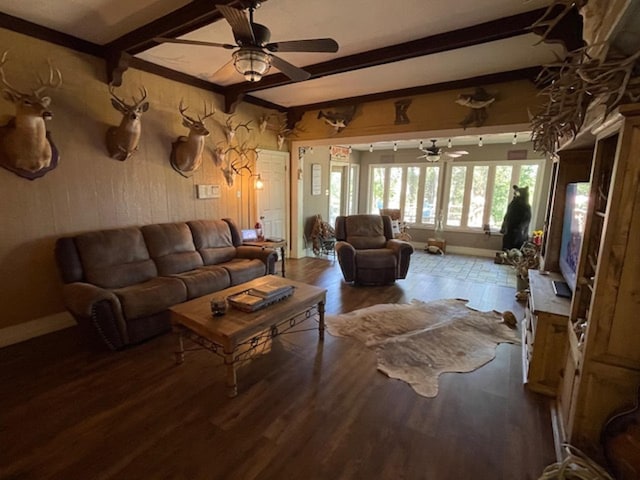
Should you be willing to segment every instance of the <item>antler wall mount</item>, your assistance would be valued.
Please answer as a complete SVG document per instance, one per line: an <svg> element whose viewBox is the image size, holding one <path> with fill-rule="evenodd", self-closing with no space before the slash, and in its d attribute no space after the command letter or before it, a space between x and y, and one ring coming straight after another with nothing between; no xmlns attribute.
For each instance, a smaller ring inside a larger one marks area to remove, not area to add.
<svg viewBox="0 0 640 480"><path fill-rule="evenodd" d="M197 120L191 117L186 114L188 107L184 105L182 99L179 106L179 111L182 117L183 126L189 129L189 136L179 136L177 140L172 143L172 149L170 159L171 165L176 171L182 175L194 172L201 166L202 160L202 155L204 150L205 138L210 134L209 130L205 127L204 121L215 114L215 108L208 112L206 102L204 105L204 111L202 116L199 115Z"/></svg>
<svg viewBox="0 0 640 480"><path fill-rule="evenodd" d="M118 97L115 93L114 85L109 84L109 90L111 97L111 103L114 108L123 115L120 123L117 127L112 126L107 130L106 139L106 144L110 157L122 161L126 160L137 151L139 141L141 134L141 115L149 109L149 102L145 101L147 95L147 91L143 86L140 90L141 96L139 100L132 96L133 103L129 104L123 99Z"/></svg>
<svg viewBox="0 0 640 480"><path fill-rule="evenodd" d="M38 86L29 93L25 93L12 86L6 79L4 68L7 58L8 51L4 51L0 59L0 75L3 97L15 105L15 116L5 125L0 127L0 165L18 175L31 180L40 177L57 166L58 158L58 152L45 125L45 121L51 119L53 115L49 108L51 97L42 95L47 88L59 88L62 84L62 74L49 63L49 76L46 82L38 75Z"/></svg>

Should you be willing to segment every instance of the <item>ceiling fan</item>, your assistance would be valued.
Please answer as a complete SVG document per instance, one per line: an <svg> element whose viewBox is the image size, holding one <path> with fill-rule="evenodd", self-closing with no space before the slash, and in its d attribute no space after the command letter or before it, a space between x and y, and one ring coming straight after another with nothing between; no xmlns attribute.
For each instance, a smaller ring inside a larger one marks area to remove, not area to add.
<svg viewBox="0 0 640 480"><path fill-rule="evenodd" d="M432 145L428 147L424 148L421 140L419 148L424 154L417 157L417 159L425 159L429 162L436 162L440 160L442 154L451 158L458 158L463 155L470 153L464 150L450 151L443 152L442 148L436 146L437 140L431 138Z"/></svg>
<svg viewBox="0 0 640 480"><path fill-rule="evenodd" d="M248 11L248 18L244 11L225 5L215 5L231 27L236 44L227 44L190 40L184 40L161 37L154 38L156 42L209 46L232 50L238 48L233 52L231 61L221 67L215 75L233 65L237 71L243 75L247 81L258 82L274 66L293 81L302 81L310 78L310 74L277 56L272 52L337 52L339 47L335 39L327 38L286 41L269 43L271 34L270 30L266 26L253 22L254 10L260 6L260 2L253 0L243 2Z"/></svg>

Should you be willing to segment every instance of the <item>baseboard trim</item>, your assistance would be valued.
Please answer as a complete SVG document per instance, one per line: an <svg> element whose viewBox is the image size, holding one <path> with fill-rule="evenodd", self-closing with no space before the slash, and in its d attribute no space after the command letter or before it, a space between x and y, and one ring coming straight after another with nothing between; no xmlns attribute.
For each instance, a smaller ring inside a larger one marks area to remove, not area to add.
<svg viewBox="0 0 640 480"><path fill-rule="evenodd" d="M459 246L452 245L446 244L446 253L452 253L464 255L475 256L489 258L494 258L496 254L496 250L491 250L478 248ZM421 242L410 242L416 250L424 250L427 243Z"/></svg>
<svg viewBox="0 0 640 480"><path fill-rule="evenodd" d="M68 312L62 312L0 329L0 348L18 343L43 335L74 326L76 322Z"/></svg>

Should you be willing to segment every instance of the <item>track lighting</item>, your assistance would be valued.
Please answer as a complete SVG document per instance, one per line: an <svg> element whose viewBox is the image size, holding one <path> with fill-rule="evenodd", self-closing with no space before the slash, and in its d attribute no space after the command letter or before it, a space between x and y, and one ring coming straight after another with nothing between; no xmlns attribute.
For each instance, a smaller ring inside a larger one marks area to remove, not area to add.
<svg viewBox="0 0 640 480"><path fill-rule="evenodd" d="M479 137L478 146L481 147L483 146L483 140L482 136Z"/></svg>

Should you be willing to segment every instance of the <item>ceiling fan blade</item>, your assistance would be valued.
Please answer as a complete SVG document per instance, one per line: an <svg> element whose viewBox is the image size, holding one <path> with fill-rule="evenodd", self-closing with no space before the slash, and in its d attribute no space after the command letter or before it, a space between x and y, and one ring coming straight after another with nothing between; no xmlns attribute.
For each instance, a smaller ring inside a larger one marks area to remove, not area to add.
<svg viewBox="0 0 640 480"><path fill-rule="evenodd" d="M232 59L226 63L222 66L210 76L210 80L217 84L225 85L234 81L239 74L235 68L233 59Z"/></svg>
<svg viewBox="0 0 640 480"><path fill-rule="evenodd" d="M227 44L223 44L210 42L191 40L185 40L169 38L161 37L156 37L152 39L159 43L171 43L193 45L204 46L219 47L227 49L233 49L237 47L235 45Z"/></svg>
<svg viewBox="0 0 640 480"><path fill-rule="evenodd" d="M249 21L244 12L226 5L216 5L217 8L222 14L230 25L233 31L234 37L239 44L248 45L255 45L255 38L253 30Z"/></svg>
<svg viewBox="0 0 640 480"><path fill-rule="evenodd" d="M417 159L427 158L429 155L426 154L424 155L422 155L415 158Z"/></svg>
<svg viewBox="0 0 640 480"><path fill-rule="evenodd" d="M459 150L450 152L452 154L462 155L466 155L470 153L469 152L465 150Z"/></svg>
<svg viewBox="0 0 640 480"><path fill-rule="evenodd" d="M334 53L338 51L339 47L338 43L334 40L330 38L322 38L318 39L313 39L289 41L275 42L265 45L265 48L271 52L327 52Z"/></svg>
<svg viewBox="0 0 640 480"><path fill-rule="evenodd" d="M274 55L271 55L271 64L292 80L295 81L302 81L306 80L310 78L311 74L278 57Z"/></svg>

